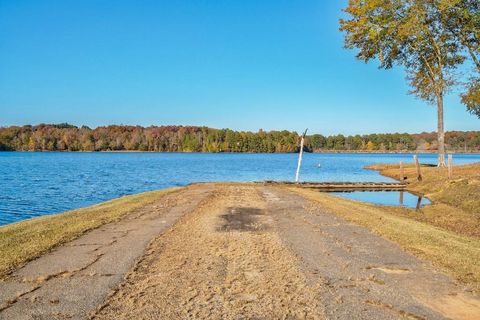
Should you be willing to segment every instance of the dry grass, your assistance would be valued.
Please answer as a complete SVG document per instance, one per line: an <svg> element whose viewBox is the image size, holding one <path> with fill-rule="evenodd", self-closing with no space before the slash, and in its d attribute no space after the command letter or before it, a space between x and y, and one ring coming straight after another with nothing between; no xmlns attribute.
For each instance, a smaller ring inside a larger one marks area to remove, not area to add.
<svg viewBox="0 0 480 320"><path fill-rule="evenodd" d="M135 210L155 201L161 196L181 189L179 188L172 188L169 189L143 193L129 196L126 196L89 207L66 212L61 214L40 217L0 227L0 278L3 277L14 269L28 261L33 259L61 244L71 241L87 231L88 231L110 222L116 221Z"/></svg>
<svg viewBox="0 0 480 320"><path fill-rule="evenodd" d="M417 221L409 216L421 214L412 209L379 206L362 202L344 199L316 191L300 188L291 187L289 189L317 202L324 208L352 222L366 227L377 234L398 244L403 248L425 260L431 261L435 265L454 277L461 282L467 285L477 292L480 292L480 243L480 238L456 233L424 222Z"/></svg>
<svg viewBox="0 0 480 320"><path fill-rule="evenodd" d="M405 175L407 176L408 190L425 195L435 203L433 205L425 207L418 211L409 211L405 215L418 221L422 221L464 235L480 237L480 163L453 167L453 179L448 179L447 169L434 167L422 167L423 181L416 181L416 168L412 165L405 166ZM366 168L378 170L382 174L399 180L399 165L374 165Z"/></svg>

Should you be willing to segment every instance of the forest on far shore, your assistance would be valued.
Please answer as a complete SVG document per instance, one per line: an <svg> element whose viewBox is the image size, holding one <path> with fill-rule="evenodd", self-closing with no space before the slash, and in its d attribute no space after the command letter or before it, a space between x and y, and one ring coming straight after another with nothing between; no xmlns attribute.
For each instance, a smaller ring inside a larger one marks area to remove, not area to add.
<svg viewBox="0 0 480 320"><path fill-rule="evenodd" d="M193 126L152 126L148 127L119 125L104 126L93 129L86 126L79 127L64 123L65 124L48 124L0 127L0 151L144 151L167 152L261 152L272 153L299 152L299 133L288 131L263 131L253 132ZM414 134L402 133L373 134L345 136L340 134L327 136L319 134L307 135L305 143L305 151L310 152L333 151L363 151L368 152L383 151L388 152L417 151L428 152L437 150L437 136L434 132ZM446 147L447 151L480 152L480 131L451 131L446 133Z"/></svg>

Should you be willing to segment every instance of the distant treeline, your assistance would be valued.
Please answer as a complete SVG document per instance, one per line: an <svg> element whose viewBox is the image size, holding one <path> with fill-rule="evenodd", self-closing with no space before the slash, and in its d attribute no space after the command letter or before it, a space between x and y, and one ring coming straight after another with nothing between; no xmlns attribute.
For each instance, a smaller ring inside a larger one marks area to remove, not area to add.
<svg viewBox="0 0 480 320"><path fill-rule="evenodd" d="M284 131L261 131L255 132L235 131L228 129L215 129L206 127L184 126L153 126L149 127L116 125L100 127L93 129L86 126L79 127L67 124L43 124L34 126L20 126L0 127L0 150L5 151L145 151L170 152L299 152L299 137L296 132ZM436 133L407 134L403 133L346 136L342 135L325 136L318 134L307 136L305 146L306 152L330 151L436 151ZM465 132L453 131L446 133L447 150L454 151L480 151L480 131L471 131Z"/></svg>

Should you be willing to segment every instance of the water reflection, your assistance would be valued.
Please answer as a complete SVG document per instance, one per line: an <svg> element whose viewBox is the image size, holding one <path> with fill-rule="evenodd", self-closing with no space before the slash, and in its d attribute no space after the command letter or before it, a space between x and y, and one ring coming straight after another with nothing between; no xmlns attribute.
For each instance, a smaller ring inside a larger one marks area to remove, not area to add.
<svg viewBox="0 0 480 320"><path fill-rule="evenodd" d="M368 202L381 205L394 206L419 209L424 206L432 203L429 200L421 195L414 194L406 191L351 191L349 192L332 192L332 194L345 198L361 201Z"/></svg>

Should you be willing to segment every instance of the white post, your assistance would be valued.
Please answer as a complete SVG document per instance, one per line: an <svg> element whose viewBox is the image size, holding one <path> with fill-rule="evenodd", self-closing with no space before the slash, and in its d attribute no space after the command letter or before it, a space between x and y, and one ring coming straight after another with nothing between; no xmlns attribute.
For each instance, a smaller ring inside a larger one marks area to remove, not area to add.
<svg viewBox="0 0 480 320"><path fill-rule="evenodd" d="M298 183L299 181L299 177L301 165L302 160L304 143L304 139L306 135L308 129L306 129L301 138L300 150L299 155L297 167L295 179L295 182Z"/></svg>

